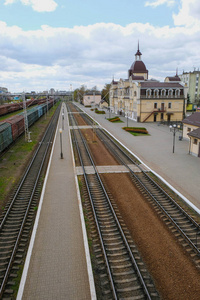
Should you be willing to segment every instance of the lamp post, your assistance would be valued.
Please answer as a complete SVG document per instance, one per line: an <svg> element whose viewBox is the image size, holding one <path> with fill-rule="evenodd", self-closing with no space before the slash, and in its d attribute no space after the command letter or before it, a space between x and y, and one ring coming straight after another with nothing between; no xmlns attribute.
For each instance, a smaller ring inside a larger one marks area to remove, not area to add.
<svg viewBox="0 0 200 300"><path fill-rule="evenodd" d="M62 130L64 130L64 111L62 114Z"/></svg>
<svg viewBox="0 0 200 300"><path fill-rule="evenodd" d="M127 128L128 126L128 111L129 113L128 109L128 105L127 108Z"/></svg>
<svg viewBox="0 0 200 300"><path fill-rule="evenodd" d="M175 125L170 125L169 127L171 132L173 132L173 152L174 154L175 146L175 135L178 130L179 132L180 126L181 125L179 125L173 124Z"/></svg>
<svg viewBox="0 0 200 300"><path fill-rule="evenodd" d="M59 129L60 135L60 150L61 148L60 152L61 150L60 154L60 158L63 159L62 145L62 128Z"/></svg>

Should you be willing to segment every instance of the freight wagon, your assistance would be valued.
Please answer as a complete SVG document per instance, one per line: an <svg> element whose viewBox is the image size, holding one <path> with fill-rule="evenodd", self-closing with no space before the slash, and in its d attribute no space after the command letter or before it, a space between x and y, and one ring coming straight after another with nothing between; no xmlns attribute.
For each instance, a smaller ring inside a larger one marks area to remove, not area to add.
<svg viewBox="0 0 200 300"><path fill-rule="evenodd" d="M24 132L24 115L23 113L19 113L19 114L7 119L2 122L0 122L0 153L2 152L14 141ZM34 107L27 111L28 126L30 127L32 125L43 115L47 112L47 104L45 103L44 103L35 107ZM48 105L48 110L53 106L54 102L54 100L49 100Z"/></svg>
<svg viewBox="0 0 200 300"><path fill-rule="evenodd" d="M21 103L16 103L0 105L0 116L2 116L19 110L23 109L23 102L19 102ZM46 98L42 99L40 99L30 100L26 101L26 107L28 107L34 105L41 104L46 102Z"/></svg>

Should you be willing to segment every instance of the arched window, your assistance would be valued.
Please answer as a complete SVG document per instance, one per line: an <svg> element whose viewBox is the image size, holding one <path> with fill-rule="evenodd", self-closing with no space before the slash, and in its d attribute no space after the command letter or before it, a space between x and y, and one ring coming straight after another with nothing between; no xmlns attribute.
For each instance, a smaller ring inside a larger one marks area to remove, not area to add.
<svg viewBox="0 0 200 300"><path fill-rule="evenodd" d="M173 90L170 88L168 91L168 96L171 97L173 96Z"/></svg>
<svg viewBox="0 0 200 300"><path fill-rule="evenodd" d="M161 96L166 96L166 89L162 89L161 92Z"/></svg>
<svg viewBox="0 0 200 300"><path fill-rule="evenodd" d="M146 92L146 97L150 98L151 94L151 89L147 89Z"/></svg>
<svg viewBox="0 0 200 300"><path fill-rule="evenodd" d="M180 95L180 89L176 89L175 93L175 97L179 97Z"/></svg>
<svg viewBox="0 0 200 300"><path fill-rule="evenodd" d="M157 98L159 97L159 91L160 90L156 89L154 91L154 97L158 97Z"/></svg>

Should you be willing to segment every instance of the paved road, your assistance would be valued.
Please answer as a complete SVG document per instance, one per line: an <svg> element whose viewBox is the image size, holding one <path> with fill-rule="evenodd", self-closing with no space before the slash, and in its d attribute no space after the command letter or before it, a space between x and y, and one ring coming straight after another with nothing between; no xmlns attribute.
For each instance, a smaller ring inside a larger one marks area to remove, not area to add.
<svg viewBox="0 0 200 300"><path fill-rule="evenodd" d="M150 135L151 136L139 136L135 137L121 129L122 127L127 126L127 119L123 117L120 117L125 123L112 123L107 120L109 116L108 112L104 115L99 115L93 112L90 108L86 108L80 104L76 104L82 109L97 120L100 124L112 134L136 155L150 168L157 173L176 189L199 209L200 209L200 158L188 154L189 144L186 140L178 141L179 133L176 134L175 147L175 153L172 153L173 141L173 135L170 131L168 126L164 125L157 126L157 123L138 123L128 119L128 126L146 127ZM115 116L113 113L111 116Z"/></svg>

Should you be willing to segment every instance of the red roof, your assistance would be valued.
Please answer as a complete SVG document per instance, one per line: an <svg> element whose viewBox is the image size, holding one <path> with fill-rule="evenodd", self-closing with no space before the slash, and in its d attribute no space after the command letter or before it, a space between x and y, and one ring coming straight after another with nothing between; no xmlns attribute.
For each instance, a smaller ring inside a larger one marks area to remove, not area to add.
<svg viewBox="0 0 200 300"><path fill-rule="evenodd" d="M144 62L140 60L141 61L137 60L139 61L136 61L132 64L130 69L132 72L133 73L148 73L148 72L144 63L142 63Z"/></svg>
<svg viewBox="0 0 200 300"><path fill-rule="evenodd" d="M182 122L187 124L196 126L200 127L200 112L194 112L196 113L192 114L184 119Z"/></svg>
<svg viewBox="0 0 200 300"><path fill-rule="evenodd" d="M138 76L132 75L132 80L144 80L144 77L142 76Z"/></svg>
<svg viewBox="0 0 200 300"><path fill-rule="evenodd" d="M178 75L176 75L172 77L166 77L170 80L168 81L181 81L181 80Z"/></svg>
<svg viewBox="0 0 200 300"><path fill-rule="evenodd" d="M176 88L183 89L183 86L179 83L162 82L154 81L144 81L146 82L141 82L141 88L166 88L164 89L169 88L167 89L173 88L171 89Z"/></svg>
<svg viewBox="0 0 200 300"><path fill-rule="evenodd" d="M188 136L190 136L200 139L200 128L199 128L195 130L194 130L189 133L188 132Z"/></svg>

